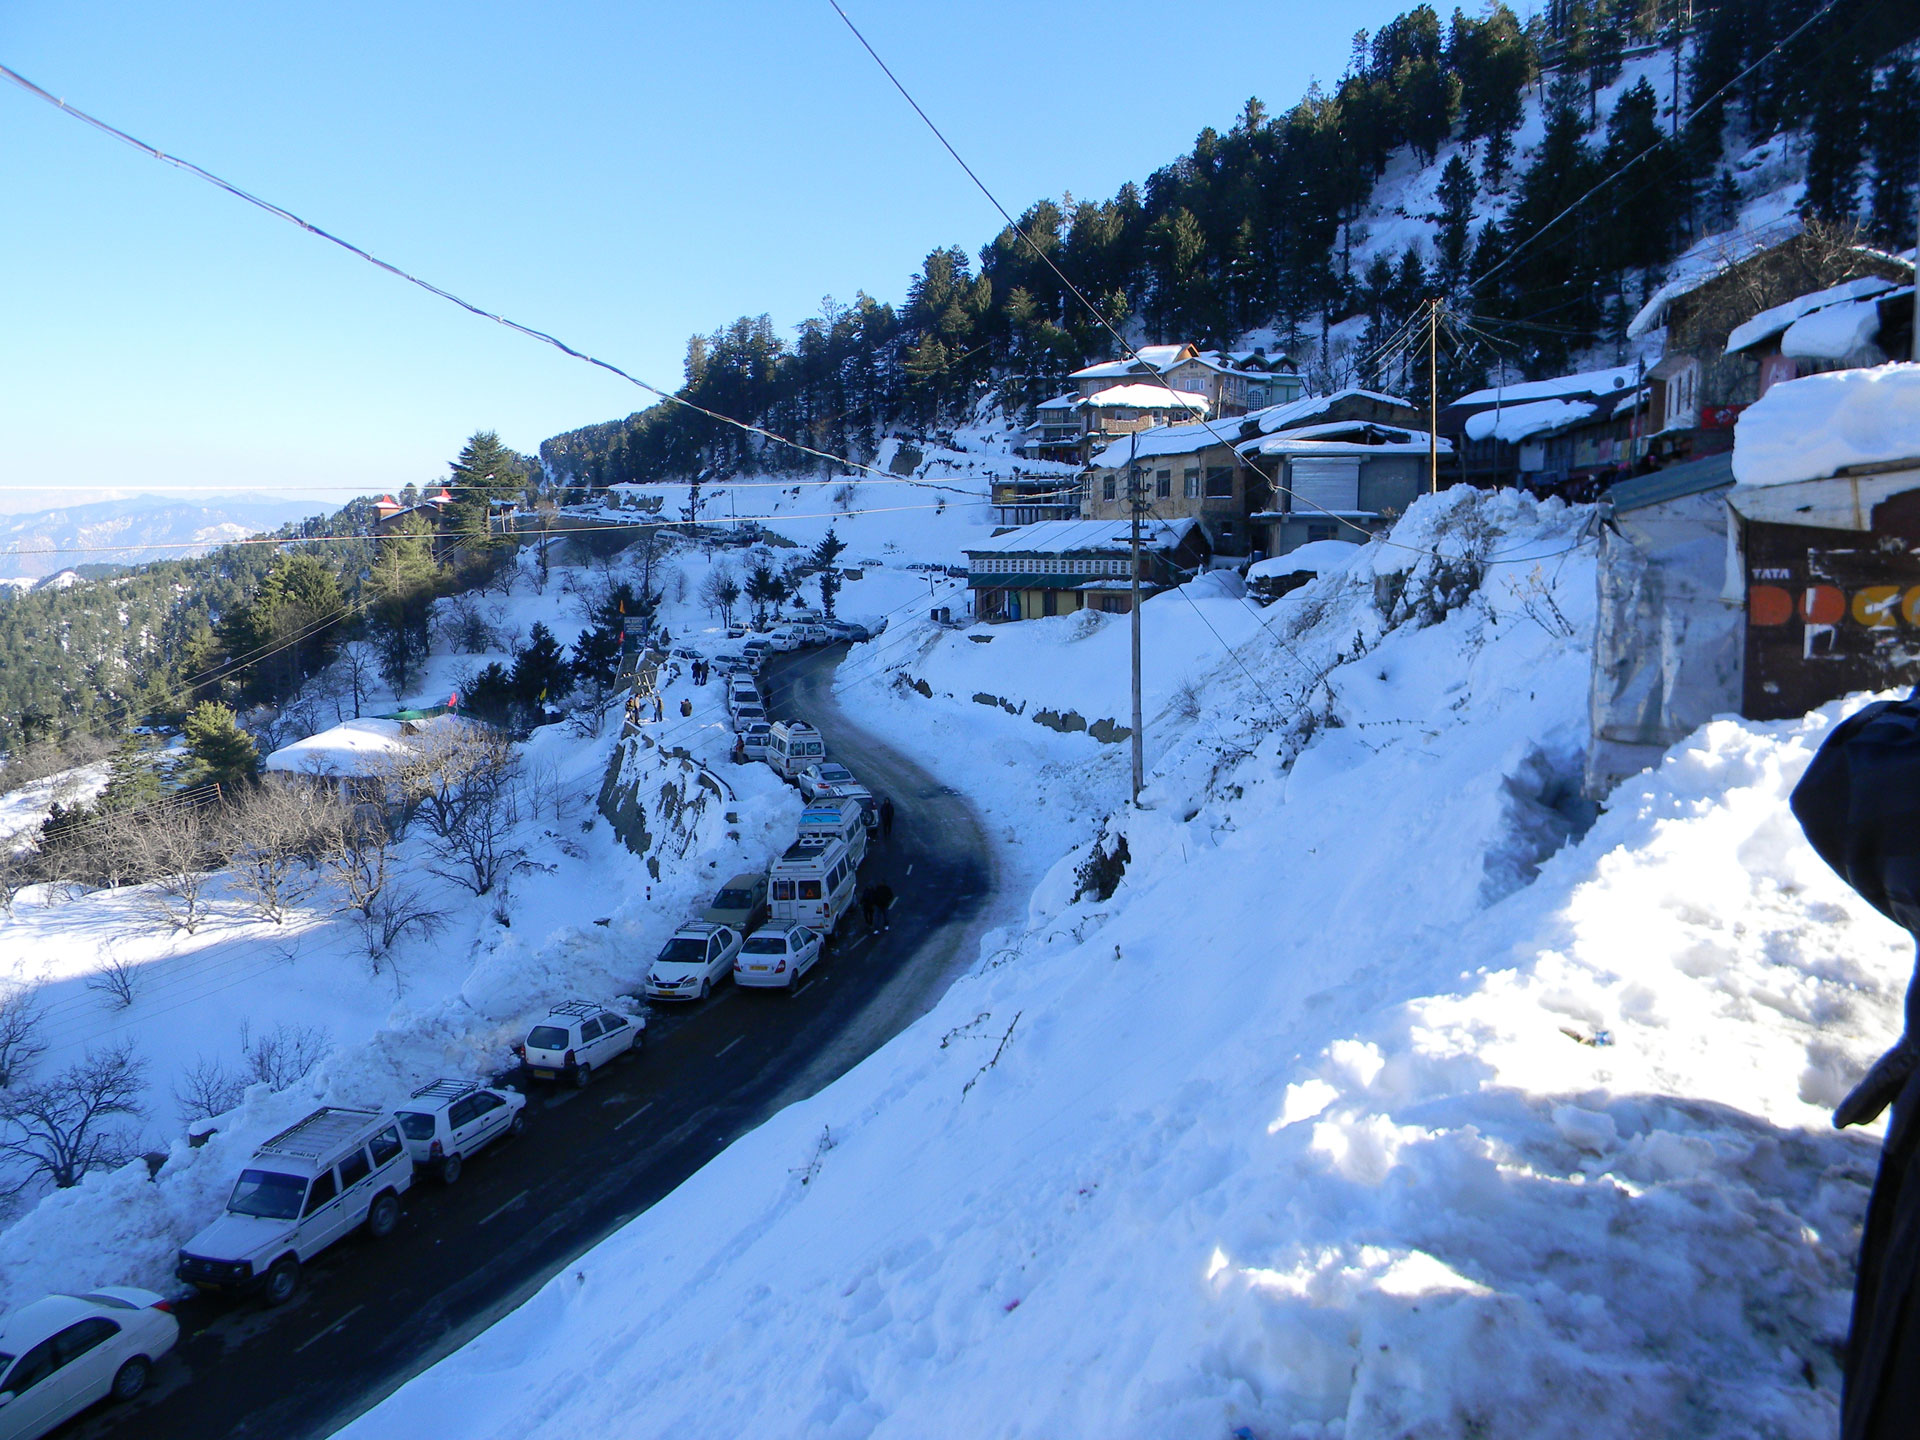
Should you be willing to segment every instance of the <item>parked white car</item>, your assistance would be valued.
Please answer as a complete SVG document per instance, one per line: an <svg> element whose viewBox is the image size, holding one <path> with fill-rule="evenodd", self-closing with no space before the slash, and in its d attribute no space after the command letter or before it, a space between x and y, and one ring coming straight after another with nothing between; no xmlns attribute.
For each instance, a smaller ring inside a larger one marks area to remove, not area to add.
<svg viewBox="0 0 1920 1440"><path fill-rule="evenodd" d="M645 1021L588 1001L570 1001L554 1006L543 1020L531 1027L524 1042L516 1048L532 1080L563 1080L577 1088L585 1088L593 1073L639 1045Z"/></svg>
<svg viewBox="0 0 1920 1440"><path fill-rule="evenodd" d="M770 724L764 720L749 720L738 732L745 757L749 760L765 760L769 752Z"/></svg>
<svg viewBox="0 0 1920 1440"><path fill-rule="evenodd" d="M302 1265L362 1224L373 1239L385 1239L400 1220L399 1195L411 1187L414 1165L391 1113L325 1106L262 1144L238 1177L223 1214L179 1250L176 1277L208 1291L260 1292L269 1305L284 1304L298 1291Z"/></svg>
<svg viewBox="0 0 1920 1440"><path fill-rule="evenodd" d="M796 988L800 980L822 957L823 939L819 932L800 924L775 922L764 926L747 936L734 962L734 982L742 987Z"/></svg>
<svg viewBox="0 0 1920 1440"><path fill-rule="evenodd" d="M783 652L798 650L803 643L798 627L790 625L783 625L771 630L767 638L772 649Z"/></svg>
<svg viewBox="0 0 1920 1440"><path fill-rule="evenodd" d="M130 1401L145 1389L152 1368L177 1342L180 1327L170 1312L171 1303L158 1294L130 1287L105 1287L85 1294L48 1296L7 1313L0 1326L0 1440L34 1440L103 1398Z"/></svg>
<svg viewBox="0 0 1920 1440"><path fill-rule="evenodd" d="M420 1088L396 1112L403 1138L416 1166L433 1168L444 1185L457 1182L467 1158L494 1142L523 1132L526 1097L515 1090L496 1090L458 1079L440 1079Z"/></svg>
<svg viewBox="0 0 1920 1440"><path fill-rule="evenodd" d="M752 702L744 702L733 707L731 720L732 726L736 733L742 733L757 724L764 725L768 724L768 715L763 706Z"/></svg>
<svg viewBox="0 0 1920 1440"><path fill-rule="evenodd" d="M796 781L803 797L810 801L837 793L836 787L854 785L858 783L852 771L838 762L820 761L806 766L799 774Z"/></svg>
<svg viewBox="0 0 1920 1440"><path fill-rule="evenodd" d="M741 936L730 927L703 921L692 921L680 927L668 941L650 968L644 985L649 999L676 1000L704 1000L714 987L732 974L732 963L741 946Z"/></svg>

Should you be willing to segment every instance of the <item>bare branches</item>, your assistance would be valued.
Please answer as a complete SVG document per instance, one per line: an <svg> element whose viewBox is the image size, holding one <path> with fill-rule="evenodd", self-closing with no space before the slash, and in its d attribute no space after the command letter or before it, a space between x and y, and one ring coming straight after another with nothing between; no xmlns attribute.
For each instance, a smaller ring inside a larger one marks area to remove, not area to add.
<svg viewBox="0 0 1920 1440"><path fill-rule="evenodd" d="M230 861L234 889L246 897L260 918L282 924L289 909L310 894L320 860L343 821L342 806L329 790L316 786L270 781L247 792L229 814L236 844Z"/></svg>
<svg viewBox="0 0 1920 1440"><path fill-rule="evenodd" d="M244 1097L246 1081L215 1058L202 1056L182 1073L174 1088L174 1098L182 1124L189 1126L201 1120L214 1118L236 1108Z"/></svg>
<svg viewBox="0 0 1920 1440"><path fill-rule="evenodd" d="M519 758L510 738L481 725L442 726L419 738L388 773L399 791L403 811L428 830L437 862L432 871L479 894L488 894L502 877L518 869L525 859L525 851L510 843L511 832L518 823Z"/></svg>
<svg viewBox="0 0 1920 1440"><path fill-rule="evenodd" d="M136 992L137 966L125 957L109 950L106 954L102 968L85 981L85 988L104 994L114 1009L128 1009L134 1001Z"/></svg>
<svg viewBox="0 0 1920 1440"><path fill-rule="evenodd" d="M43 1014L39 1006L36 986L13 984L0 994L0 1089L10 1088L30 1071L47 1047L40 1037Z"/></svg>
<svg viewBox="0 0 1920 1440"><path fill-rule="evenodd" d="M200 807L181 807L153 815L139 826L140 856L151 881L142 895L148 911L174 928L193 935L209 915L208 890L212 870L219 864L216 822Z"/></svg>
<svg viewBox="0 0 1920 1440"><path fill-rule="evenodd" d="M146 1064L135 1055L130 1041L92 1053L49 1081L13 1087L0 1096L0 1154L16 1162L26 1170L21 1186L43 1176L58 1188L70 1188L91 1171L118 1167L136 1153L136 1143L121 1121L140 1117Z"/></svg>
<svg viewBox="0 0 1920 1440"><path fill-rule="evenodd" d="M256 1040L249 1039L248 1028L242 1023L242 1050L251 1083L264 1083L274 1092L284 1091L304 1078L332 1047L332 1037L324 1027L279 1024Z"/></svg>

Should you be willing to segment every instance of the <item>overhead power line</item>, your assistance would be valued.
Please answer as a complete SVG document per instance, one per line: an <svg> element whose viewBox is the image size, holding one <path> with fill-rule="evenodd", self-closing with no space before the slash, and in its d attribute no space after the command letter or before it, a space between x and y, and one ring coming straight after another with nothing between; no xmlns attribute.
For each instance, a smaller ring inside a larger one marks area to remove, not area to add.
<svg viewBox="0 0 1920 1440"><path fill-rule="evenodd" d="M618 365L574 347L557 336L491 311L395 264L273 202L252 193L193 162L168 153L72 105L2 63L0 77L90 127L168 165L181 169L235 198L335 246L389 274L459 308L549 346L578 361L599 368L658 398L743 432L832 464L867 473L880 478L935 489L949 489L935 482L908 480L805 444L752 423L714 411L638 377Z"/></svg>

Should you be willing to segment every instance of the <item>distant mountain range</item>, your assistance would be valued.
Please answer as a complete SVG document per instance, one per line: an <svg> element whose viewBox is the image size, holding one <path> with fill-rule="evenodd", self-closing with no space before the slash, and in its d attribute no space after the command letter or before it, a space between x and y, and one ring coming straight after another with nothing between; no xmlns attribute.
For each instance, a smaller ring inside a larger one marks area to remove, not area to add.
<svg viewBox="0 0 1920 1440"><path fill-rule="evenodd" d="M200 555L221 544L278 528L282 524L334 508L324 503L245 497L183 502L152 495L96 502L22 514L0 515L0 580L33 581L83 567L132 565L155 560Z"/></svg>

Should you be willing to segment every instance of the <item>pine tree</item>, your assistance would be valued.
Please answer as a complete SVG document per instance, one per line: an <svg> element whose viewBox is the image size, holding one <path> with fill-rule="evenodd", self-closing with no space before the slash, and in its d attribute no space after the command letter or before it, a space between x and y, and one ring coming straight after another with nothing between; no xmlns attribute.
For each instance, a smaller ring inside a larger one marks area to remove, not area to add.
<svg viewBox="0 0 1920 1440"><path fill-rule="evenodd" d="M525 491L529 477L525 462L490 431L479 431L469 438L450 467L454 489L454 500L445 507L445 527L469 555L492 563L498 552L514 548L514 537L494 535L491 524L492 501L515 498Z"/></svg>
<svg viewBox="0 0 1920 1440"><path fill-rule="evenodd" d="M838 557L847 548L846 543L838 538L835 527L831 526L810 554L810 562L818 568L823 615L830 620L834 615L834 602L840 583L834 567Z"/></svg>
<svg viewBox="0 0 1920 1440"><path fill-rule="evenodd" d="M1807 165L1805 208L1812 216L1842 225L1856 216L1859 172L1865 149L1867 103L1871 95L1866 67L1854 58L1843 54L1834 56L1824 68L1815 90Z"/></svg>
<svg viewBox="0 0 1920 1440"><path fill-rule="evenodd" d="M555 637L544 623L536 622L531 627L528 646L515 654L511 677L513 691L519 702L531 710L545 702L558 702L571 692L573 679L568 663Z"/></svg>
<svg viewBox="0 0 1920 1440"><path fill-rule="evenodd" d="M1920 165L1920 77L1913 62L1902 58L1889 65L1875 89L1867 123L1867 145L1873 160L1869 231L1877 243L1892 249L1906 249L1916 244L1914 187L1916 170Z"/></svg>
<svg viewBox="0 0 1920 1440"><path fill-rule="evenodd" d="M217 783L228 797L253 781L258 773L260 761L253 739L240 729L234 711L222 704L208 701L196 705L188 717L185 728L186 745L193 762L192 775L194 783Z"/></svg>
<svg viewBox="0 0 1920 1440"><path fill-rule="evenodd" d="M1473 208L1478 189L1470 166L1462 155L1457 154L1450 158L1442 173L1437 192L1440 208L1437 216L1434 246L1438 276L1442 285L1449 290L1457 289L1463 280L1471 235Z"/></svg>

